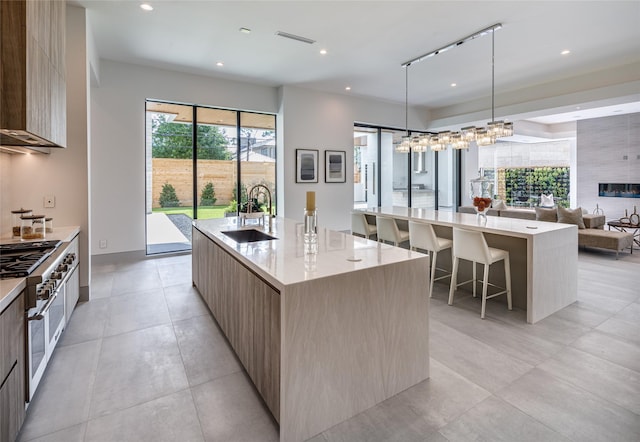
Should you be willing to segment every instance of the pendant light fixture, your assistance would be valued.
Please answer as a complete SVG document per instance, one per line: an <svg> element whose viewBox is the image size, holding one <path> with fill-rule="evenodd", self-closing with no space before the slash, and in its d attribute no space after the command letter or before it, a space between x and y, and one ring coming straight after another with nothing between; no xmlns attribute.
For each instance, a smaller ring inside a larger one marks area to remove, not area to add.
<svg viewBox="0 0 640 442"><path fill-rule="evenodd" d="M401 143L396 147L396 151L401 152L417 151L422 152L429 148L434 151L441 151L450 146L454 149L469 149L471 142L475 142L479 146L484 146L494 144L497 138L505 137L513 135L513 123L495 120L495 31L502 29L502 24L497 23L438 49L417 57L402 64L406 71L405 94L405 115L406 135ZM444 131L434 135L425 134L421 136L409 137L408 124L408 69L411 64L440 54L463 44L468 41L490 34L492 35L492 49L491 62L492 66L491 105L491 119L486 128L477 128L473 126L465 127L458 131Z"/></svg>

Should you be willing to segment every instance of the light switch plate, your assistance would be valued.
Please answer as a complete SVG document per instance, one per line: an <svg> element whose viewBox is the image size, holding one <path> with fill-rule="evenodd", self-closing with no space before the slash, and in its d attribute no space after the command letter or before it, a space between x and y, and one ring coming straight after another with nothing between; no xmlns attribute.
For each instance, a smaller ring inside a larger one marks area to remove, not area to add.
<svg viewBox="0 0 640 442"><path fill-rule="evenodd" d="M55 196L53 195L46 195L44 198L44 208L54 208L55 206Z"/></svg>

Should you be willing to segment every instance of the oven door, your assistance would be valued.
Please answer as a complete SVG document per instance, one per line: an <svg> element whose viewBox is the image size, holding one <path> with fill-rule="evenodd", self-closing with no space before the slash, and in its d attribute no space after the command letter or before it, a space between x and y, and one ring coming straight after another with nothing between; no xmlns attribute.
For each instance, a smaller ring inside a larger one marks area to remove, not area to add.
<svg viewBox="0 0 640 442"><path fill-rule="evenodd" d="M64 329L65 323L65 290L66 284L62 284L57 288L55 298L49 305L47 309L47 360L51 358L56 345Z"/></svg>
<svg viewBox="0 0 640 442"><path fill-rule="evenodd" d="M44 311L47 302L38 300L35 308L27 310L27 352L28 393L27 401L30 401L43 374L47 363L47 320Z"/></svg>

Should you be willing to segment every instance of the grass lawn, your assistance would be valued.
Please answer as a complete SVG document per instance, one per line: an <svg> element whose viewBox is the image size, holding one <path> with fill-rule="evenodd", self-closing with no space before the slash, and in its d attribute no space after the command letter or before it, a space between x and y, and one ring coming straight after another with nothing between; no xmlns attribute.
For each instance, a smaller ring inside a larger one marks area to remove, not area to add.
<svg viewBox="0 0 640 442"><path fill-rule="evenodd" d="M198 219L220 218L224 218L224 209L229 206L225 205L218 206L204 206L198 208ZM188 216L193 219L193 207L168 207L166 208L154 208L153 212L157 213L174 214L184 214Z"/></svg>

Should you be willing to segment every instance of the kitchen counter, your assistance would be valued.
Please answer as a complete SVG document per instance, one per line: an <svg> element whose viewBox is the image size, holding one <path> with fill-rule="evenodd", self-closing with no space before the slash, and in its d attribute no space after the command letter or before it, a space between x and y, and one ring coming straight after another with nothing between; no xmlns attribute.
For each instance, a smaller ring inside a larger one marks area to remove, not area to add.
<svg viewBox="0 0 640 442"><path fill-rule="evenodd" d="M433 225L437 235L451 239L453 226L483 232L489 246L506 250L510 253L513 305L527 311L527 322L534 323L567 306L577 300L578 229L576 225L511 218L488 216L485 222L479 223L476 214L460 213L401 207L382 207L363 210L370 217L380 215L392 217L398 220L399 225L405 229L407 220L425 221ZM491 266L490 282L500 285L504 283L504 273L500 266ZM438 265L446 269L451 270L451 259L450 250L442 251L443 257L438 254ZM461 262L459 281L471 279L471 264L465 261ZM460 289L470 289L468 284Z"/></svg>
<svg viewBox="0 0 640 442"><path fill-rule="evenodd" d="M425 258L423 254L379 243L343 233L320 228L318 234L318 252L310 263L310 255L305 255L303 248L302 224L289 219L273 218L273 232L265 232L277 238L276 240L247 243L238 243L220 232L241 229L235 217L220 219L198 220L193 222L196 228L227 251L233 254L236 258L279 290L283 289L287 286L303 282L410 260ZM262 231L262 225L245 225L243 229L256 228Z"/></svg>
<svg viewBox="0 0 640 442"><path fill-rule="evenodd" d="M427 255L324 229L319 229L317 254L305 253L301 223L281 218L274 219L273 240L239 244L220 232L240 229L235 218L215 220L196 220L193 225L193 281L274 417L280 423L280 441L304 441L429 377L429 259Z"/></svg>
<svg viewBox="0 0 640 442"><path fill-rule="evenodd" d="M24 277L20 278L13 278L0 280L0 312L6 308L21 292L26 286L26 281ZM68 227L62 227L54 228L52 233L46 234L45 240L60 240L64 242L69 242L76 236L79 234L80 230L79 226L70 226ZM22 240L9 237L2 237L0 240L3 244L12 243L20 243ZM34 240L32 242L36 242L39 240Z"/></svg>
<svg viewBox="0 0 640 442"><path fill-rule="evenodd" d="M52 234L47 232L45 238L41 240L37 240L25 241L26 242L35 242L51 240L60 240L64 242L70 242L73 238L79 234L80 230L80 226L67 226L63 227L54 227ZM3 244L18 243L23 242L18 238L14 238L11 236L1 236L0 240Z"/></svg>
<svg viewBox="0 0 640 442"><path fill-rule="evenodd" d="M11 304L16 297L25 289L26 285L25 278L12 278L10 279L0 280L0 313Z"/></svg>

